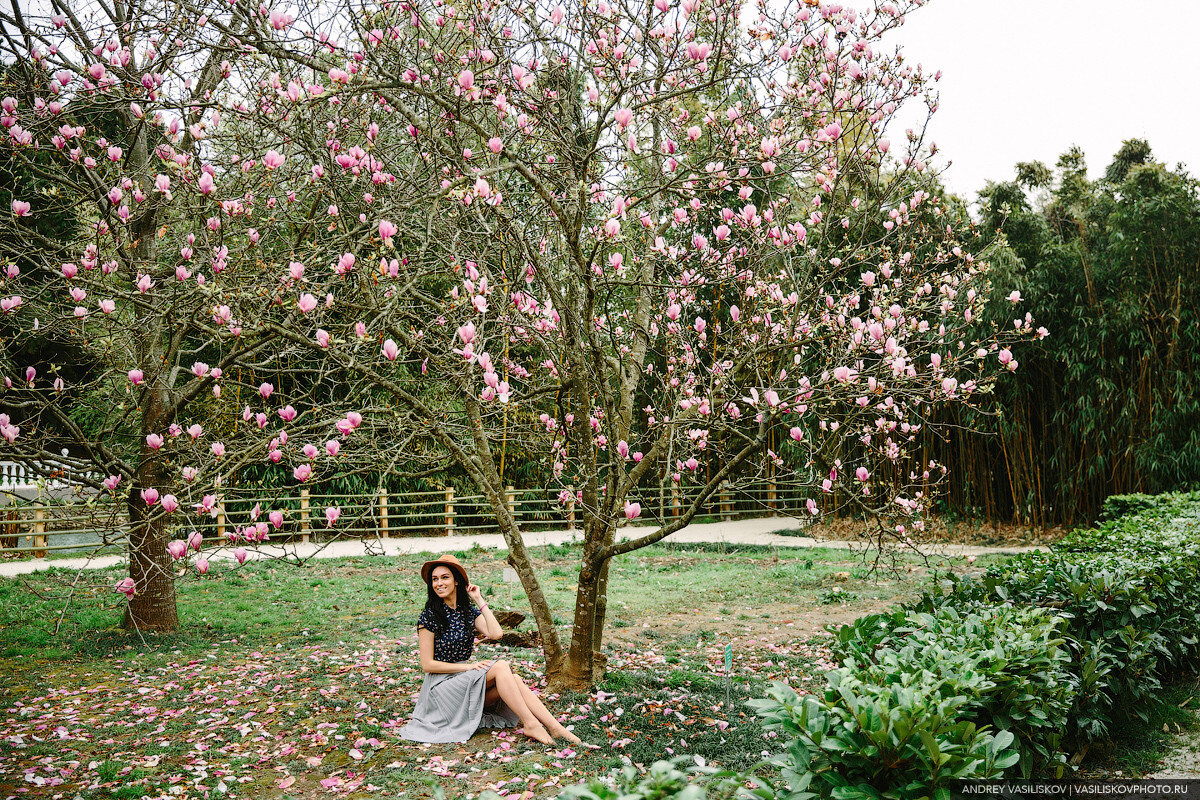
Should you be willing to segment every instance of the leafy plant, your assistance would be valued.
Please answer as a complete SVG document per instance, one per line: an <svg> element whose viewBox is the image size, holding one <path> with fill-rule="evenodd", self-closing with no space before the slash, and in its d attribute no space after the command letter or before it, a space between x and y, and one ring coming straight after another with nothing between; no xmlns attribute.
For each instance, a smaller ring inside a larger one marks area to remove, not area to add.
<svg viewBox="0 0 1200 800"><path fill-rule="evenodd" d="M899 671L886 686L860 678L851 667L832 671L824 697L800 696L783 683L773 683L766 699L748 702L764 720L764 728L781 732L791 743L773 762L780 768L783 787L775 796L789 800L805 800L812 797L863 798L908 798L949 796L952 786L965 779L998 778L1021 758L1010 731L992 732L962 718L969 698L959 693L957 683L923 671Z"/></svg>

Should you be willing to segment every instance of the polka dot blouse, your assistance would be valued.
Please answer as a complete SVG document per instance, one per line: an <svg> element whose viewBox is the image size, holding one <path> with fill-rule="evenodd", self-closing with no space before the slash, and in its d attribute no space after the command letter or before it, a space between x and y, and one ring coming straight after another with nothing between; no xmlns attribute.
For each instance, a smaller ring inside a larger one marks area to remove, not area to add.
<svg viewBox="0 0 1200 800"><path fill-rule="evenodd" d="M429 609L423 610L417 622L417 627L427 629L434 634L433 659L445 662L460 662L469 660L473 654L475 634L474 622L481 612L473 605L466 609L457 609L445 608L449 626L444 630L440 630L437 619Z"/></svg>

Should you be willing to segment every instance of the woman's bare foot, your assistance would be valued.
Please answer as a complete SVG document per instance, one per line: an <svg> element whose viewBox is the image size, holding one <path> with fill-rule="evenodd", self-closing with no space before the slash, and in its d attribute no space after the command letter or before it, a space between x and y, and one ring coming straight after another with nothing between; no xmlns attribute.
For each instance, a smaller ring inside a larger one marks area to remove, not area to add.
<svg viewBox="0 0 1200 800"><path fill-rule="evenodd" d="M538 723L537 724L524 726L522 730L525 735L543 744L549 745L555 743L550 734L542 724Z"/></svg>
<svg viewBox="0 0 1200 800"><path fill-rule="evenodd" d="M551 734L556 738L565 739L570 742L577 745L581 744L582 740L572 732L560 724L555 724L550 727Z"/></svg>

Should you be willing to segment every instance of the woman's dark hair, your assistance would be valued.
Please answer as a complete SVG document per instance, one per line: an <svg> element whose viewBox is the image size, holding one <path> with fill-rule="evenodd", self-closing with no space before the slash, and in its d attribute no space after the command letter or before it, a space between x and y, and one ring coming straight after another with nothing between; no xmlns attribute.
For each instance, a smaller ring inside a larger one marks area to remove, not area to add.
<svg viewBox="0 0 1200 800"><path fill-rule="evenodd" d="M432 584L433 576L432 569L426 581L427 587L427 600L425 608L433 617L438 628L434 633L442 633L448 629L449 623L447 612L448 605L434 592ZM451 573L456 583L456 608L465 611L473 606L466 590L467 584L455 570L451 569Z"/></svg>

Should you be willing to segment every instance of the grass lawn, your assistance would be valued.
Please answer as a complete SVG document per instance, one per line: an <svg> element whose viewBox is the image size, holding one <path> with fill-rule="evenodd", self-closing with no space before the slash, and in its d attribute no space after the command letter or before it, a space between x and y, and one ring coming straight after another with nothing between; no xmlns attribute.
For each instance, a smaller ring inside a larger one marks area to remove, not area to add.
<svg viewBox="0 0 1200 800"><path fill-rule="evenodd" d="M897 573L873 580L857 555L843 550L666 545L645 549L616 559L611 570L606 648L610 675L593 694L548 697L548 704L594 749L546 748L500 730L481 732L465 745L414 745L393 736L409 715L420 683L414 623L426 596L417 571L425 556L311 561L301 567L265 562L215 566L209 576L182 578L178 585L183 632L144 639L116 629L124 598L111 590L119 571L49 572L0 581L0 794L45 797L351 797L432 796L439 783L450 796L476 795L488 788L507 795L553 796L561 786L625 763L645 764L671 754L694 754L726 767L747 767L774 750L774 744L742 704L770 679L783 679L798 689L812 688L830 666L822 626L880 609L917 593L928 575L924 564L905 560ZM569 633L578 552L569 546L535 549L537 566L564 637ZM519 586L503 582L504 561L491 551L458 553L493 605L528 610ZM481 645L479 658L508 657L528 680L541 677L541 652ZM733 674L724 676L724 649L733 645Z"/></svg>

